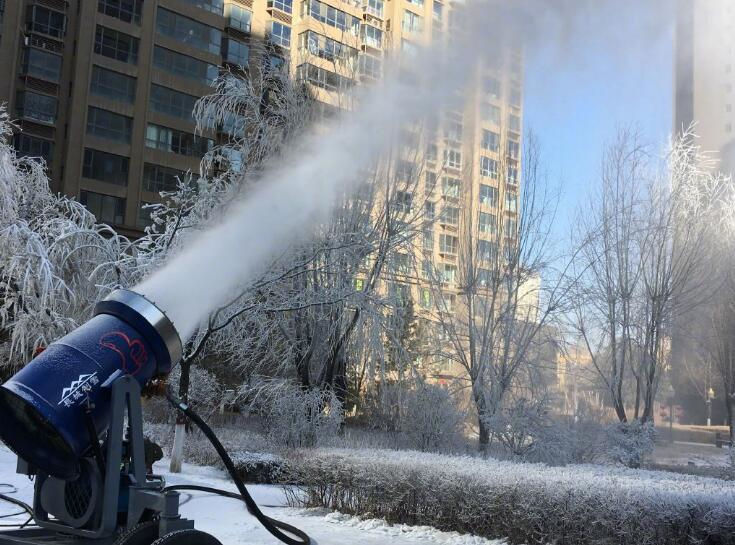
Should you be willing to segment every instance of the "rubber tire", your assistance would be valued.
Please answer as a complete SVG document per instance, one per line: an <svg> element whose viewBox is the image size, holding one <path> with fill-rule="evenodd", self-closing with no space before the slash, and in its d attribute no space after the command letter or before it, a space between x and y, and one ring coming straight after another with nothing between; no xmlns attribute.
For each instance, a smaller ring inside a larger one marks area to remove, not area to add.
<svg viewBox="0 0 735 545"><path fill-rule="evenodd" d="M222 545L218 539L208 533L194 529L182 529L184 530L174 531L159 538L153 542L153 545Z"/></svg>
<svg viewBox="0 0 735 545"><path fill-rule="evenodd" d="M150 545L158 539L159 525L159 521L147 521L138 524L129 530L124 531L117 537L113 543L113 545Z"/></svg>

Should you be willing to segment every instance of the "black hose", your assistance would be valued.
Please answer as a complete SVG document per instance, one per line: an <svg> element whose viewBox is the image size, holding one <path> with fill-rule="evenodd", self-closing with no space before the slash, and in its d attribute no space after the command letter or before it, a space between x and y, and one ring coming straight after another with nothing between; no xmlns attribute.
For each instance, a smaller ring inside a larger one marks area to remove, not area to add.
<svg viewBox="0 0 735 545"><path fill-rule="evenodd" d="M222 494L222 490L214 489L204 490L242 500L251 514L275 537L288 545L309 545L313 543L306 533L295 527L267 516L261 511L247 490L234 465L229 455L219 440L209 426L186 404L173 395L169 388L166 393L166 397L172 405L186 416L198 427L211 443L217 452L240 493L239 495L232 493ZM297 536L300 539L295 539L284 532ZM170 487L169 490L175 487Z"/></svg>
<svg viewBox="0 0 735 545"><path fill-rule="evenodd" d="M23 523L11 524L0 524L0 527L16 527L23 528L31 525L35 526L35 524L30 524L33 519L33 510L31 506L22 501L5 494L0 494L0 500L6 501L22 508L23 511L0 516L0 518L7 518L25 513L29 514L29 519ZM0 486L4 486L14 489L8 492L10 493L15 493L18 489L14 486L7 483L0 483Z"/></svg>

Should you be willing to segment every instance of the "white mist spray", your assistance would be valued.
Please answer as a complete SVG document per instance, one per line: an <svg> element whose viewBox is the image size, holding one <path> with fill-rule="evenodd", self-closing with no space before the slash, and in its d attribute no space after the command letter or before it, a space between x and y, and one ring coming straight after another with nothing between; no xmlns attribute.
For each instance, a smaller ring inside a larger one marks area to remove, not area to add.
<svg viewBox="0 0 735 545"><path fill-rule="evenodd" d="M537 41L556 33L553 39L559 42L583 9L579 1L563 0L552 2L544 0L486 0L463 5L462 33L456 33L449 47L423 49L406 64L412 73L421 74L421 80L409 84L396 66L388 67L386 77L358 98L360 106L354 111L344 115L326 134L322 131L306 139L290 163L271 167L255 190L242 202L232 207L228 217L190 241L185 250L175 256L160 270L134 288L168 312L184 341L193 334L201 320L231 297L236 288L254 277L273 255L309 231L309 226L327 219L336 193L354 181L361 170L370 166L386 149L395 128L441 110L470 75L480 56L490 58L502 52L506 36L532 37Z"/></svg>

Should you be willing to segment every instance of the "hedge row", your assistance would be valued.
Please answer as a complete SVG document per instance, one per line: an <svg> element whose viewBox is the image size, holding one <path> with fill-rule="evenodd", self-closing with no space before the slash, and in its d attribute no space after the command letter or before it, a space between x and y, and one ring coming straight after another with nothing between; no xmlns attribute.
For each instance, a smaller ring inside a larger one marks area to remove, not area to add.
<svg viewBox="0 0 735 545"><path fill-rule="evenodd" d="M324 507L346 513L414 525L429 525L442 530L473 534L488 538L508 538L512 543L574 545L646 545L735 544L735 490L732 484L721 480L660 472L596 466L567 466L562 468L462 457L398 451L316 449L288 460L288 481L300 483L298 493L293 495L294 501L306 507Z"/></svg>

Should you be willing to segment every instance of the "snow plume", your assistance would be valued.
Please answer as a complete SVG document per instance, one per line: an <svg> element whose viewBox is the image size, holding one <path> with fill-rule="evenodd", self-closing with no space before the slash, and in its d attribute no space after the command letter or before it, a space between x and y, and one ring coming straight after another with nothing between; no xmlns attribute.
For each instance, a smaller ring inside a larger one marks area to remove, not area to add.
<svg viewBox="0 0 735 545"><path fill-rule="evenodd" d="M481 59L501 58L507 47L522 38L526 48L547 47L549 43L560 45L573 26L579 27L603 3L607 8L615 2L583 2L568 0L477 0L463 3L456 13L462 19L448 46L430 46L411 54L404 50L401 67L395 62L386 67L386 76L377 84L355 90L354 101L358 106L331 123L325 132L323 127L293 146L286 157L264 169L260 183L240 202L232 204L223 218L206 231L195 236L166 265L135 288L155 302L170 315L183 339L189 338L209 312L225 303L242 286L256 277L275 254L308 235L312 226L328 219L336 193L351 188L391 145L400 127L417 123L451 105L462 93Z"/></svg>

